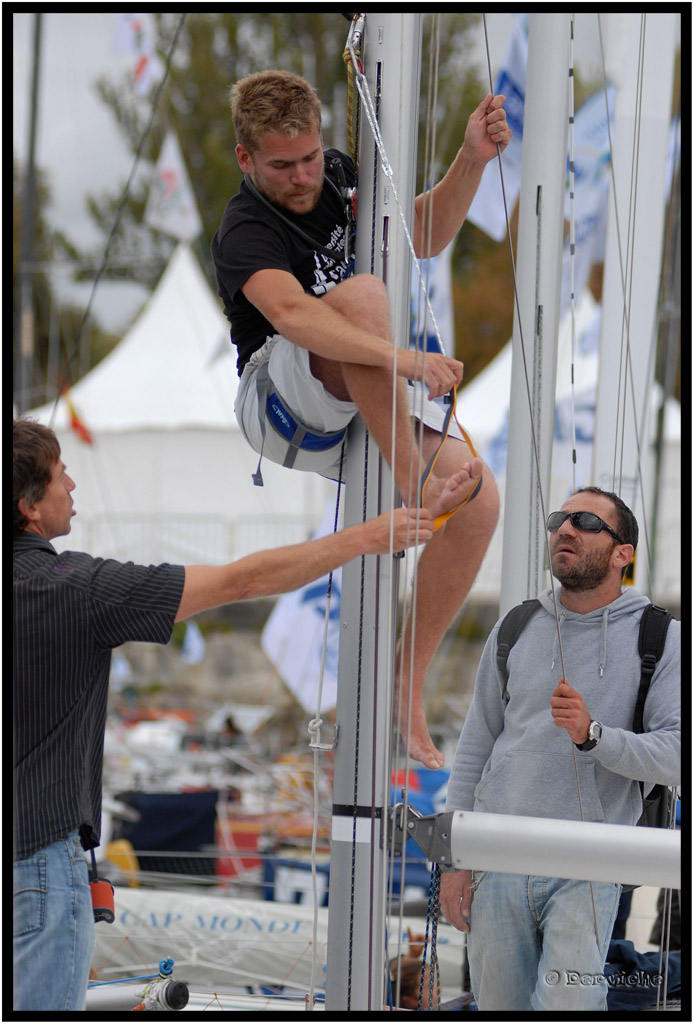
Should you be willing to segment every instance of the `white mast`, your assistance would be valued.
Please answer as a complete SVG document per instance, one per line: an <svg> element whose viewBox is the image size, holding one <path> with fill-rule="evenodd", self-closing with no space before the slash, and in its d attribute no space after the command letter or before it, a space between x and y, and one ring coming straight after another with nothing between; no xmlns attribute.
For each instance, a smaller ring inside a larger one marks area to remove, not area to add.
<svg viewBox="0 0 694 1024"><path fill-rule="evenodd" d="M530 390L540 468L541 494L549 495L561 281L563 216L568 132L570 41L570 13L530 14L516 272L519 303L514 312L510 414L506 484L500 613L527 598L534 597L544 587L545 529L539 495L537 461L532 445L526 367ZM521 343L521 328L525 355L525 367Z"/></svg>
<svg viewBox="0 0 694 1024"><path fill-rule="evenodd" d="M335 750L326 993L326 1011L382 1011L384 988L387 822L390 791L390 738L392 727L392 668L394 640L394 619L397 608L397 562L387 556L359 559L343 568L337 721L337 742ZM410 226L413 218L421 47L420 14L368 13L362 47L363 64L399 198ZM362 109L359 166L359 225L356 249L356 272L373 273L387 282L393 336L400 344L409 342L410 258L391 186L380 165L370 126ZM391 474L371 438L368 442L360 419L350 429L346 472L345 525L363 520L391 507Z"/></svg>
<svg viewBox="0 0 694 1024"><path fill-rule="evenodd" d="M600 487L617 492L636 515L643 532L647 520L652 472L644 476L645 503L639 479L639 441L643 473L650 460L648 401L654 373L654 340L657 334L657 313L664 227L668 140L671 115L674 56L679 14L657 11L645 14L610 14L607 34L608 76L616 85L614 128L612 137L614 192L610 199L606 244L592 480ZM642 531L635 579L641 591L649 591L645 537ZM639 81L638 57L642 54L642 77ZM645 30L641 38L642 18Z"/></svg>

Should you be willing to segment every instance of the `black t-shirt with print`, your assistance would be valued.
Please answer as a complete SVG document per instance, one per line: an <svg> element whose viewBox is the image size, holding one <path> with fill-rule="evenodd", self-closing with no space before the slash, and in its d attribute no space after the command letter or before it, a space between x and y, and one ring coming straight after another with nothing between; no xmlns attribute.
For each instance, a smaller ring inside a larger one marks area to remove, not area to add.
<svg viewBox="0 0 694 1024"><path fill-rule="evenodd" d="M337 169L332 162L337 159L342 165L347 186L355 185L355 168L350 158L336 150L328 149L324 153L326 181L316 206L310 213L298 215L263 201L253 194L244 178L237 194L229 201L211 247L216 270L218 292L224 304L224 312L231 325L231 337L238 350L237 368L240 375L252 353L258 350L277 330L243 295L242 287L253 274L262 269L279 269L293 273L306 292L319 296L347 276L348 266L344 259L344 240L347 221L344 203L331 183L337 184ZM324 251L334 252L334 259Z"/></svg>

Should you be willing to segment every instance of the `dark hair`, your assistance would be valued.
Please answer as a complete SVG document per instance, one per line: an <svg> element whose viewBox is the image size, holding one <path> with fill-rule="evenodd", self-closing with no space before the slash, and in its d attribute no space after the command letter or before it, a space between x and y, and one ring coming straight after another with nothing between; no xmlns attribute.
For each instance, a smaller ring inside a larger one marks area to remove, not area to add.
<svg viewBox="0 0 694 1024"><path fill-rule="evenodd" d="M23 498L30 504L34 504L43 497L50 482L54 468L60 457L61 451L57 438L52 430L32 420L20 419L13 422L13 535L23 533L28 521L18 508L19 501Z"/></svg>
<svg viewBox="0 0 694 1024"><path fill-rule="evenodd" d="M419 1001L419 995L422 982L422 958L403 954L398 958L392 959L389 964L393 998L396 999L396 991L399 983L399 1007L410 1009L416 1009ZM422 994L423 1009L427 1008L429 1001L429 991L427 985Z"/></svg>
<svg viewBox="0 0 694 1024"><path fill-rule="evenodd" d="M623 543L632 545L636 551L639 535L639 528L636 518L631 510L617 494L592 486L586 486L577 489L573 494L590 493L607 498L612 501L615 507L617 519L615 531L622 539Z"/></svg>

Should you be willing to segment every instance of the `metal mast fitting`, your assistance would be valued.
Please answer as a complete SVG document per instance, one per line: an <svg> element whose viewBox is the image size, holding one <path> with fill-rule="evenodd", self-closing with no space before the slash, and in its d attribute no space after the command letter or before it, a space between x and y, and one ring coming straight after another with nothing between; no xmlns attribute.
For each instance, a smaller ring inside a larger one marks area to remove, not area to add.
<svg viewBox="0 0 694 1024"><path fill-rule="evenodd" d="M400 842L411 837L430 860L440 864L442 870L483 870L679 889L681 884L681 839L678 830L464 811L422 816L410 807L403 822L404 805L397 805L392 814L393 827Z"/></svg>

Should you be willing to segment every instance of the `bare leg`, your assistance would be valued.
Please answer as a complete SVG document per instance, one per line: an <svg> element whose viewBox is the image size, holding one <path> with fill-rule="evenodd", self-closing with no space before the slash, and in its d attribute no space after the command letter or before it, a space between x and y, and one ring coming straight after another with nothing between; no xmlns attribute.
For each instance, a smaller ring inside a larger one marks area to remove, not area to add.
<svg viewBox="0 0 694 1024"><path fill-rule="evenodd" d="M395 379L396 398L395 425L396 444L394 454L392 445L393 425L392 403L393 377L391 371L349 363L339 363L312 354L310 360L312 372L335 397L355 402L381 452L391 466L398 487L406 505L411 506L419 503L419 473L427 462L419 459L407 403L405 381L399 377ZM377 278L366 274L348 279L327 293L322 299L357 325L385 339L390 340L389 310L385 288ZM478 478L482 464L473 464L471 473L460 473L461 465L454 466L450 472L441 472L444 462L440 459L426 486L426 506L437 516L460 504L475 487L472 477Z"/></svg>
<svg viewBox="0 0 694 1024"><path fill-rule="evenodd" d="M410 611L399 646L396 673L396 717L403 742L409 737L409 754L431 769L443 766L443 758L431 739L425 719L422 694L426 672L447 629L462 605L474 581L498 521L499 507L498 493L490 470L485 466L483 486L476 497L443 526L426 546L419 561L417 576L416 604ZM448 439L438 460L452 468L471 459L471 451L462 441ZM428 443L439 444L439 435L426 431L434 439Z"/></svg>
<svg viewBox="0 0 694 1024"><path fill-rule="evenodd" d="M419 562L416 607L410 612L399 647L397 674L397 721L402 737L408 741L410 755L430 768L439 768L444 761L431 739L424 714L422 693L426 672L446 631L461 606L477 574L498 519L499 499L490 470L485 469L483 486L479 494L440 529L426 547ZM404 380L396 379L395 455L392 459L392 373L371 367L333 362L311 355L311 370L333 395L356 403L383 456L389 461L398 487L406 504L418 503L419 481L416 477L440 443L440 434L425 428L420 461L408 411ZM483 465L463 442L450 438L444 445L426 489L426 504L436 516L462 503L475 486ZM390 337L389 311L385 289L378 279L366 275L349 279L326 294L322 299L360 326L386 339Z"/></svg>

